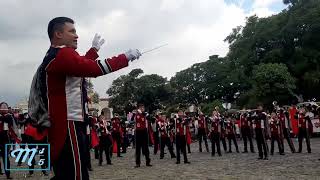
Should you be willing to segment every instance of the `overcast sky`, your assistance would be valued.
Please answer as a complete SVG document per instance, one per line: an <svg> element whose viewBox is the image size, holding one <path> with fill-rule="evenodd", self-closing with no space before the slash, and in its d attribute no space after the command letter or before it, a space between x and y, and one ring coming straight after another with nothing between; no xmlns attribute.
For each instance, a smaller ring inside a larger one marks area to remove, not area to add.
<svg viewBox="0 0 320 180"><path fill-rule="evenodd" d="M91 46L92 39L95 33L99 33L105 38L106 42L99 53L101 59L120 54L131 48L136 48L143 51L168 42L168 45L157 50L143 55L138 61L132 63L129 67L116 72L93 80L95 90L99 93L101 97L106 97L105 91L110 87L113 80L121 75L126 74L135 68L141 68L147 74L159 74L169 79L177 72L187 68L196 63L206 61L210 55L216 54L224 57L228 51L228 44L223 42L224 38L231 33L232 28L245 23L245 18L256 13L260 17L265 17L279 12L285 8L281 0L134 0L14 0L2 0L0 5L0 101L8 101L12 107L20 100L28 95L33 75L50 45L47 34L47 24L53 18L59 16L66 16L75 20L77 32L79 36L78 45L78 52L83 55Z"/></svg>

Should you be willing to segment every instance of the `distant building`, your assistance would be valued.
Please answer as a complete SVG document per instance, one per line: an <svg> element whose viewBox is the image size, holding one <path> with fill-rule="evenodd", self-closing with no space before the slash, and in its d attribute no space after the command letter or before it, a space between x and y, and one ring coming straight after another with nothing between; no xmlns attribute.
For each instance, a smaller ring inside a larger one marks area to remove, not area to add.
<svg viewBox="0 0 320 180"><path fill-rule="evenodd" d="M92 103L88 105L89 111L97 111L99 115L100 115L102 111L103 111L106 117L108 117L112 118L112 114L113 110L112 108L109 108L109 99L107 98L100 98L99 101L99 103Z"/></svg>
<svg viewBox="0 0 320 180"><path fill-rule="evenodd" d="M19 109L19 112L20 110L23 114L24 113L28 112L28 99L27 98L20 100L16 105L16 106L12 108L14 109Z"/></svg>

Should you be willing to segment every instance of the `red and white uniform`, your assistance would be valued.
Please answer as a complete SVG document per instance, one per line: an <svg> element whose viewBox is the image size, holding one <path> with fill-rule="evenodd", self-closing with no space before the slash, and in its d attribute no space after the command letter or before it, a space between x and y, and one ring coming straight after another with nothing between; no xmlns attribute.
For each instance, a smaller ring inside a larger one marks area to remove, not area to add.
<svg viewBox="0 0 320 180"><path fill-rule="evenodd" d="M304 114L303 113L299 113L298 116L298 127L300 128L307 129L308 127L307 123L308 123L306 119Z"/></svg>
<svg viewBox="0 0 320 180"><path fill-rule="evenodd" d="M146 116L142 113L137 113L135 118L136 126L136 130L144 130L148 128L148 124L146 118Z"/></svg>
<svg viewBox="0 0 320 180"><path fill-rule="evenodd" d="M117 117L116 117L112 119L112 123L113 131L114 132L120 133L121 132L120 119Z"/></svg>
<svg viewBox="0 0 320 180"><path fill-rule="evenodd" d="M206 129L207 128L206 125L205 117L202 115L201 115L198 120L198 128L201 129Z"/></svg>
<svg viewBox="0 0 320 180"><path fill-rule="evenodd" d="M226 126L226 132L229 136L230 133L230 135L234 135L235 133L235 126L233 122L229 121L227 121Z"/></svg>
<svg viewBox="0 0 320 180"><path fill-rule="evenodd" d="M168 137L167 127L167 123L161 118L159 118L158 125L159 125L160 137Z"/></svg>
<svg viewBox="0 0 320 180"><path fill-rule="evenodd" d="M83 122L85 110L84 105L83 90L84 77L94 77L101 76L128 66L128 60L124 54L105 60L96 60L98 56L97 52L92 48L87 52L85 56L80 56L73 48L63 47L50 47L42 63L37 72L40 73L41 87L41 97L43 102L45 103L49 118L49 122L40 122L44 124L49 124L49 130L48 139L51 147L50 150L51 159L53 163L58 159L60 153L66 142L66 137L70 138L70 142L75 159L75 164L77 169L77 173L79 173L80 162L79 153L79 147L77 137L76 125L75 121ZM34 87L32 85L31 91L32 93Z"/></svg>
<svg viewBox="0 0 320 180"><path fill-rule="evenodd" d="M273 136L278 136L276 137L280 136L280 123L282 122L272 119L271 119L269 123L270 125L270 129L272 137Z"/></svg>

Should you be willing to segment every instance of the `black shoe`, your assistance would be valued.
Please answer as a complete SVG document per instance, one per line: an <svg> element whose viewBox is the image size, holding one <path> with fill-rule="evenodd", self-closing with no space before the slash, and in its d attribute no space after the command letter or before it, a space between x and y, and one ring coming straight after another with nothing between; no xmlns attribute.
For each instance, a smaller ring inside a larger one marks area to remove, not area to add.
<svg viewBox="0 0 320 180"><path fill-rule="evenodd" d="M112 165L112 163L110 162L106 163L109 165Z"/></svg>
<svg viewBox="0 0 320 180"><path fill-rule="evenodd" d="M281 154L280 152L280 155L284 155L286 154L282 152Z"/></svg>
<svg viewBox="0 0 320 180"><path fill-rule="evenodd" d="M192 151L188 151L188 154L192 153L190 152Z"/></svg>
<svg viewBox="0 0 320 180"><path fill-rule="evenodd" d="M264 160L268 160L268 157L265 157Z"/></svg>
<svg viewBox="0 0 320 180"><path fill-rule="evenodd" d="M165 157L160 157L160 159L163 159Z"/></svg>
<svg viewBox="0 0 320 180"><path fill-rule="evenodd" d="M180 161L177 161L176 164L180 164Z"/></svg>
<svg viewBox="0 0 320 180"><path fill-rule="evenodd" d="M140 164L138 164L133 168L139 168L140 166Z"/></svg>
<svg viewBox="0 0 320 180"><path fill-rule="evenodd" d="M116 157L124 157L120 155L118 156Z"/></svg>
<svg viewBox="0 0 320 180"><path fill-rule="evenodd" d="M147 164L146 165L146 166L151 167L153 166L149 163Z"/></svg>
<svg viewBox="0 0 320 180"><path fill-rule="evenodd" d="M263 158L263 157L259 157L258 160L264 159Z"/></svg>
<svg viewBox="0 0 320 180"><path fill-rule="evenodd" d="M184 161L184 164L189 164L192 163L188 161Z"/></svg>
<svg viewBox="0 0 320 180"><path fill-rule="evenodd" d="M219 154L219 156L222 156L222 154Z"/></svg>
<svg viewBox="0 0 320 180"><path fill-rule="evenodd" d="M236 150L237 153L240 153L239 150Z"/></svg>
<svg viewBox="0 0 320 180"><path fill-rule="evenodd" d="M199 149L199 152L202 152L202 149Z"/></svg>
<svg viewBox="0 0 320 180"><path fill-rule="evenodd" d="M170 157L172 158L170 159L176 158L176 156L174 155Z"/></svg>
<svg viewBox="0 0 320 180"><path fill-rule="evenodd" d="M251 151L251 153L255 153L255 151Z"/></svg>
<svg viewBox="0 0 320 180"><path fill-rule="evenodd" d="M216 156L214 155L216 154L211 154L212 157Z"/></svg>
<svg viewBox="0 0 320 180"><path fill-rule="evenodd" d="M227 153L232 153L232 151L228 151Z"/></svg>
<svg viewBox="0 0 320 180"><path fill-rule="evenodd" d="M14 179L10 176L7 176L7 179Z"/></svg>
<svg viewBox="0 0 320 180"><path fill-rule="evenodd" d="M248 151L244 151L241 153L248 153Z"/></svg>
<svg viewBox="0 0 320 180"><path fill-rule="evenodd" d="M308 151L308 153L311 153L311 151Z"/></svg>
<svg viewBox="0 0 320 180"><path fill-rule="evenodd" d="M298 153L302 153L302 151L298 151Z"/></svg>

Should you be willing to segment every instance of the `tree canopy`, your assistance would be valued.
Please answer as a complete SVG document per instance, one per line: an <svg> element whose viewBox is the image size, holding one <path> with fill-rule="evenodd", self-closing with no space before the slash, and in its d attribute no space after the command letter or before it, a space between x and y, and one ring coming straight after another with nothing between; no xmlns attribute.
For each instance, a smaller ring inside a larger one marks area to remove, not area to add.
<svg viewBox="0 0 320 180"><path fill-rule="evenodd" d="M111 97L111 107L122 109L127 102L143 102L149 109L164 108L175 108L182 104L186 106L193 104L200 105L206 110L213 104L228 102L232 103L234 107L254 107L257 103L270 104L274 99L282 104L289 104L297 101L300 96L306 101L314 98L319 99L320 79L320 4L318 0L284 0L283 3L289 6L278 14L265 18L253 16L247 18L245 26L239 26L233 29L229 36L225 37L225 42L229 43L229 52L224 58L213 55L205 62L195 64L190 67L179 72L169 80L158 75L143 75L142 69L135 69L128 74L120 77L113 82L112 86L107 92Z"/></svg>

